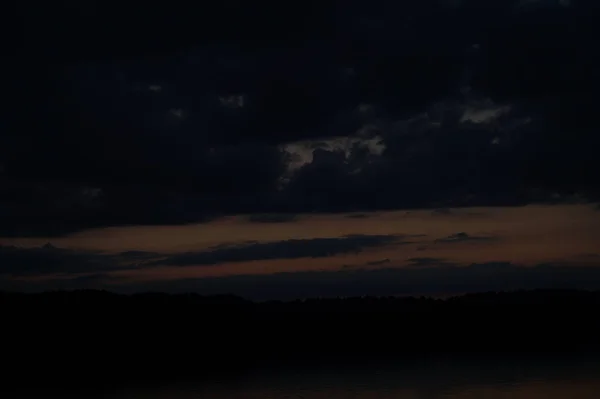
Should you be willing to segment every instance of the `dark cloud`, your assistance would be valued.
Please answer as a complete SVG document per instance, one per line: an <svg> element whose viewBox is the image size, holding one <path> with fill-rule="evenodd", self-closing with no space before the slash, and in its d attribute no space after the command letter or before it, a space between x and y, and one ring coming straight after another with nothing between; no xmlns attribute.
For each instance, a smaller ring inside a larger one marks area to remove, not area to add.
<svg viewBox="0 0 600 399"><path fill-rule="evenodd" d="M129 251L125 251L118 254L117 256L121 259L129 261L141 261L159 257L164 256L157 252L142 251L134 250Z"/></svg>
<svg viewBox="0 0 600 399"><path fill-rule="evenodd" d="M206 251L182 253L166 257L158 261L151 262L147 265L165 265L178 266L211 265L228 262L239 262L255 260L312 258L328 257L339 254L358 253L364 249L393 244L406 244L408 241L402 241L402 237L391 235L352 235L336 238L293 239L266 243L253 243L216 248Z"/></svg>
<svg viewBox="0 0 600 399"><path fill-rule="evenodd" d="M95 274L123 268L122 262L130 256L109 255L90 252L70 250L56 247L49 244L42 247L34 248L22 248L11 246L0 246L0 276L36 276L50 274ZM129 262L128 267L134 267L133 262ZM131 261L138 260L134 257Z"/></svg>
<svg viewBox="0 0 600 399"><path fill-rule="evenodd" d="M372 261L367 263L368 266L373 266L385 264L390 262L390 259L386 259L388 258L380 260Z"/></svg>
<svg viewBox="0 0 600 399"><path fill-rule="evenodd" d="M594 261L598 259L600 259L600 254L596 253L583 253L585 254L576 255L574 258L578 260L590 261Z"/></svg>
<svg viewBox="0 0 600 399"><path fill-rule="evenodd" d="M131 292L147 291L194 292L205 294L220 294L227 293L245 296L254 299L289 299L301 297L376 295L430 295L472 292L554 288L567 289L600 289L600 267L567 262L542 264L524 267L510 262L494 262L465 265L445 259L422 257L409 259L409 267L374 269L368 266L390 264L388 259L370 262L362 267L347 267L337 272L302 272L265 275L250 275L140 283L129 283L109 274L113 271L129 268L146 268L163 264L178 266L258 259L273 259L271 249L284 248L276 255L280 258L291 258L317 256L359 251L366 247L394 243L395 237L354 237L327 240L328 250L323 249L326 245L324 241L304 240L267 244L250 244L192 254L180 254L166 260L167 255L134 251L110 255L61 249L48 245L38 248L0 247L0 290L32 290L92 288ZM14 277L33 277L53 274L52 280L21 280ZM589 256L587 260L595 260L598 256Z"/></svg>
<svg viewBox="0 0 600 399"><path fill-rule="evenodd" d="M32 279L24 280L5 275L0 275L0 290L12 292L36 292L54 290L78 290L87 289L96 290L100 289L115 290L115 284L123 283L121 280L103 272L98 273L92 273L81 275L57 275L50 279Z"/></svg>
<svg viewBox="0 0 600 399"><path fill-rule="evenodd" d="M9 180L2 190L0 201L0 212L3 222L0 226L0 236L61 236L85 228L142 224L181 224L193 221L197 223L207 222L219 217L217 213L206 211L202 205L206 200L194 193L163 191L153 186L106 186L102 188L71 185L51 181L14 184Z"/></svg>
<svg viewBox="0 0 600 399"><path fill-rule="evenodd" d="M492 241L497 239L497 237L491 236L476 236L470 235L464 232L458 232L460 233L453 234L445 238L437 239L436 238L435 242L448 243L456 243L472 241Z"/></svg>
<svg viewBox="0 0 600 399"><path fill-rule="evenodd" d="M417 295L462 294L470 292L497 291L528 289L600 289L600 268L565 264L543 264L533 267L524 267L506 262L492 262L481 264L461 265L449 263L441 266L401 268L395 269L357 269L351 268L336 272L318 272L284 273L265 276L238 276L184 280L176 282L161 281L144 284L128 285L124 284L114 285L111 289L127 292L150 291L181 292L196 292L204 294L216 294L231 293L258 300L271 299L291 299L309 297L361 296L362 295Z"/></svg>
<svg viewBox="0 0 600 399"><path fill-rule="evenodd" d="M448 261L442 258L426 257L416 257L412 258L409 258L408 261L409 262L411 266L440 266L449 264Z"/></svg>
<svg viewBox="0 0 600 399"><path fill-rule="evenodd" d="M452 215L453 213L452 209L446 208L437 208L439 209L434 209L432 212L432 214L437 215Z"/></svg>
<svg viewBox="0 0 600 399"><path fill-rule="evenodd" d="M360 219L368 218L373 216L372 214L360 213L351 213L353 214L349 214L345 217L349 218Z"/></svg>
<svg viewBox="0 0 600 399"><path fill-rule="evenodd" d="M450 216L467 217L471 217L482 216L486 214L483 212L468 211L463 209L440 208L439 208L432 210L431 213L432 215L441 216Z"/></svg>
<svg viewBox="0 0 600 399"><path fill-rule="evenodd" d="M237 243L224 243L203 251L168 254L144 251L129 251L113 254L73 250L55 247L48 243L44 247L24 248L9 246L0 246L0 277L39 276L54 274L67 274L80 277L91 283L90 275L96 280L106 272L121 270L141 268L147 269L163 265L175 266L214 265L229 262L240 262L256 260L314 258L326 257L341 254L358 253L365 249L389 245L400 245L410 243L401 236L387 235L350 235L336 238L295 239L263 243L252 241Z"/></svg>
<svg viewBox="0 0 600 399"><path fill-rule="evenodd" d="M476 205L515 205L543 201L600 199L596 170L600 169L595 119L599 73L596 41L598 6L586 0L571 1L569 7L542 6L518 8L518 1L489 0L484 7L477 1L295 2L267 10L237 1L194 6L177 2L166 5L118 5L114 2L52 5L18 6L14 19L15 40L10 47L3 95L11 107L4 112L0 137L0 216L4 216L0 235L63 234L83 228L111 225L182 223L206 220L223 213L294 213L314 211L348 212L417 207L443 208ZM291 149L289 143L312 141L312 150L301 154ZM350 137L355 141L342 143L338 139Z"/></svg>
<svg viewBox="0 0 600 399"><path fill-rule="evenodd" d="M251 222L260 223L284 223L296 221L298 220L298 215L292 214L258 214L254 215L250 215L247 220Z"/></svg>

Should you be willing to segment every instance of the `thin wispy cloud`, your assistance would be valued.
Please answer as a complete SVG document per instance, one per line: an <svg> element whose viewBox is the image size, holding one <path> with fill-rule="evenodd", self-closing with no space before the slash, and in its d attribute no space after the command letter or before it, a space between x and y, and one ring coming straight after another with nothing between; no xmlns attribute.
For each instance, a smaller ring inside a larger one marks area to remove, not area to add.
<svg viewBox="0 0 600 399"><path fill-rule="evenodd" d="M452 243L473 242L483 242L496 240L498 238L493 236L473 235L464 232L460 232L451 235L447 237L435 240L436 243Z"/></svg>
<svg viewBox="0 0 600 399"><path fill-rule="evenodd" d="M336 255L357 253L370 248L382 247L388 245L401 245L409 243L400 236L388 235L352 235L334 238L294 239L274 242L245 244L206 251L190 252L172 255L161 260L149 263L149 265L158 265L181 266L214 265L227 262L242 262L256 260L313 258L331 257Z"/></svg>
<svg viewBox="0 0 600 399"><path fill-rule="evenodd" d="M461 294L466 292L505 291L524 289L600 289L600 267L592 267L567 264L542 264L531 267L525 267L508 262L495 262L468 264L466 265L449 263L444 265L427 267L393 268L377 268L373 269L353 267L334 272L311 272L279 273L265 276L247 275L207 278L193 278L174 281L158 281L107 285L112 289L124 292L149 291L182 292L198 292L204 294L234 294L257 300L274 299L291 299L311 297L328 297L373 295L377 296L396 295L414 295ZM40 284L56 284L66 287L70 286L69 280L39 283Z"/></svg>

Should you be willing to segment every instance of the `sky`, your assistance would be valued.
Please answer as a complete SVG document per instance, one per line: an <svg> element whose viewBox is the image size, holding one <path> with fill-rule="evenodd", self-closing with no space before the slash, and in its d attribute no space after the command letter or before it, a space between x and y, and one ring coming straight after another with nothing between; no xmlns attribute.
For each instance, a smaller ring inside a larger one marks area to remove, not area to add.
<svg viewBox="0 0 600 399"><path fill-rule="evenodd" d="M143 8L93 1L16 8L15 41L7 46L7 80L2 94L11 106L2 110L0 130L0 289L26 290L98 288L127 292L146 290L233 293L259 299L311 296L424 294L431 295L498 289L561 287L600 288L600 191L597 123L598 51L595 45L597 5L587 0L490 0L485 3L470 0L295 2L266 10L239 2L211 3L193 8L175 0L167 8L148 4Z"/></svg>

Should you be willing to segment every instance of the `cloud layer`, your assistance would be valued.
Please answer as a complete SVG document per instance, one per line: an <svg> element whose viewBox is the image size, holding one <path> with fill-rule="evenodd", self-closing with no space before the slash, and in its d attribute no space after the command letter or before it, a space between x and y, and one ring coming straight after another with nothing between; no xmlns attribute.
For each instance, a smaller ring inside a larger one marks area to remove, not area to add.
<svg viewBox="0 0 600 399"><path fill-rule="evenodd" d="M567 264L541 264L534 267L524 267L508 262L495 262L465 265L442 262L436 265L433 261L415 261L415 265L407 268L350 269L334 272L279 273L266 276L248 275L225 277L130 283L123 283L103 273L83 277L60 279L50 281L22 283L0 278L0 287L5 288L34 290L49 289L106 288L122 292L158 291L171 292L197 292L203 294L234 294L257 300L372 295L380 296L393 295L437 295L460 294L471 292L500 291L527 289L600 289L600 268Z"/></svg>
<svg viewBox="0 0 600 399"><path fill-rule="evenodd" d="M209 3L201 8L144 6L148 18L131 17L139 10L107 2L90 7L68 2L61 6L22 7L14 18L30 28L21 36L27 45L13 46L4 94L15 112L5 112L0 140L0 234L13 236L61 234L94 226L134 224L172 224L202 221L224 213L257 213L321 211L335 212L401 208L476 205L511 205L543 201L599 199L596 121L598 70L596 45L598 8L587 0L530 2L489 0L484 8L478 1L441 1L367 2L355 0L346 2L302 2L266 12L235 2L224 5ZM87 41L83 50L74 39Z"/></svg>
<svg viewBox="0 0 600 399"><path fill-rule="evenodd" d="M157 265L186 266L199 265L214 265L220 263L258 260L281 259L314 258L330 257L336 255L357 253L365 249L393 244L398 245L408 243L399 237L388 235L353 235L337 238L294 239L283 241L264 243L256 243L228 246L207 251L185 253L167 257L150 264Z"/></svg>
<svg viewBox="0 0 600 399"><path fill-rule="evenodd" d="M63 249L48 244L38 248L21 248L10 246L0 246L0 276L8 277L41 276L50 274L65 275L73 275L91 273L100 273L118 270L122 261L131 257L127 254L119 255L105 255L96 253Z"/></svg>
<svg viewBox="0 0 600 399"><path fill-rule="evenodd" d="M331 257L342 254L355 254L371 248L408 244L404 237L392 235L357 235L329 238L297 239L269 242L251 242L228 244L222 244L206 250L178 253L162 253L142 251L126 251L114 254L64 249L47 244L42 247L22 248L11 246L0 246L0 275L11 276L41 276L55 274L94 274L117 270L146 269L164 265L176 267L191 266L214 266L225 263L280 259L319 258Z"/></svg>

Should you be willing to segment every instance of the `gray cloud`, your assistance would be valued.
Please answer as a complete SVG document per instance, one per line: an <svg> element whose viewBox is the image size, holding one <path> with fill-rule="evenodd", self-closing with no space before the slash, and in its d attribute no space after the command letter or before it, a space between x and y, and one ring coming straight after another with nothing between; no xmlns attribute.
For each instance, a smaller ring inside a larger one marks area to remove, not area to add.
<svg viewBox="0 0 600 399"><path fill-rule="evenodd" d="M580 260L595 260L600 259L600 254L598 253L586 253L578 255L577 255L573 258Z"/></svg>
<svg viewBox="0 0 600 399"><path fill-rule="evenodd" d="M360 219L368 218L373 216L373 214L361 213L353 213L346 215L347 218Z"/></svg>
<svg viewBox="0 0 600 399"><path fill-rule="evenodd" d="M149 262L148 265L165 265L180 266L203 265L214 265L226 262L240 262L254 260L313 258L327 257L347 253L359 253L364 249L382 246L390 244L406 244L410 242L402 240L403 236L387 235L350 235L345 237L331 238L297 239L265 243L255 243L238 245L197 252L191 252L173 255L157 261Z"/></svg>
<svg viewBox="0 0 600 399"><path fill-rule="evenodd" d="M445 259L441 258L427 257L416 257L412 258L409 258L408 261L409 262L411 266L435 266L452 265L452 263L450 263Z"/></svg>
<svg viewBox="0 0 600 399"><path fill-rule="evenodd" d="M111 288L125 292L150 291L183 292L196 292L204 294L217 294L230 293L258 300L273 299L291 299L307 297L322 297L376 295L418 295L461 294L469 292L496 291L527 289L600 289L600 267L580 266L567 264L543 264L533 267L524 267L508 262L492 262L480 264L462 265L448 263L440 266L378 269L361 269L347 268L338 272L317 272L285 273L263 276L253 275L181 280L177 282L163 282L159 281L145 284L123 285L115 285Z"/></svg>
<svg viewBox="0 0 600 399"><path fill-rule="evenodd" d="M370 266L382 265L383 264L390 263L390 259L386 259L379 260L367 262L367 265Z"/></svg>
<svg viewBox="0 0 600 399"><path fill-rule="evenodd" d="M486 214L483 212L479 212L469 211L462 209L441 208L438 208L431 211L431 215L442 216L448 216L465 217L469 217L482 216Z"/></svg>
<svg viewBox="0 0 600 399"><path fill-rule="evenodd" d="M432 211L432 214L437 215L452 215L453 213L453 211L449 208L437 208Z"/></svg>
<svg viewBox="0 0 600 399"><path fill-rule="evenodd" d="M292 214L258 214L254 215L250 215L247 219L248 221L258 223L284 223L296 221L299 219L298 215Z"/></svg>
<svg viewBox="0 0 600 399"><path fill-rule="evenodd" d="M492 241L497 239L497 237L491 236L476 236L470 235L464 232L458 232L460 233L453 234L445 238L440 239L436 239L435 242L446 243L456 243L472 241Z"/></svg>
<svg viewBox="0 0 600 399"><path fill-rule="evenodd" d="M63 249L48 244L42 247L32 248L22 248L11 246L0 246L0 275L9 276L31 276L49 274L62 274L99 273L123 268L122 261L133 260L130 255L108 255L100 253ZM133 262L129 262L129 267L134 267Z"/></svg>
<svg viewBox="0 0 600 399"><path fill-rule="evenodd" d="M263 243L255 241L247 241L239 243L224 243L203 251L170 254L142 251L127 251L115 254L107 254L95 252L64 249L55 247L49 244L42 247L30 248L21 248L13 246L0 246L0 275L9 276L29 276L53 274L89 274L98 275L108 271L142 268L149 268L165 265L173 266L214 265L227 262L240 262L256 260L310 258L318 258L350 253L358 253L365 249L393 244L397 245L408 244L404 236L386 235L349 235L335 238L295 239Z"/></svg>
<svg viewBox="0 0 600 399"><path fill-rule="evenodd" d="M95 254L81 254L55 248L36 248L28 250L20 250L10 247L2 247L0 254L0 289L31 291L35 290L92 288L114 290L120 292L158 291L173 292L197 292L203 294L237 294L253 299L289 299L320 296L399 295L431 295L473 292L527 289L600 289L600 264L580 266L575 263L548 263L525 267L509 262L492 262L477 264L459 264L449 260L433 258L409 258L412 267L369 268L367 263L362 267L348 267L336 272L301 272L266 275L248 275L140 283L128 283L108 274L112 270L124 267L116 262L124 257L120 254L112 258ZM196 258L187 255L179 260L181 265L214 262L224 259L231 261L261 257L271 259L262 252L266 247L258 245L258 256L245 250L233 256L209 257L210 251ZM32 276L47 273L64 274L48 281L25 282L10 278L14 276ZM351 250L349 242L343 245L337 242L330 252ZM381 238L370 241L371 245L378 245L387 240ZM307 244L291 244L283 242L282 247L299 245L305 250ZM320 243L315 256L325 256ZM15 260L16 269L8 267L6 261ZM125 258L133 256L145 258L147 254L127 254ZM301 256L299 248L288 256ZM385 259L368 263L384 264L389 262Z"/></svg>
<svg viewBox="0 0 600 399"><path fill-rule="evenodd" d="M160 253L156 252L142 251L132 250L130 251L126 251L119 253L116 257L124 260L135 261L142 261L162 256Z"/></svg>

